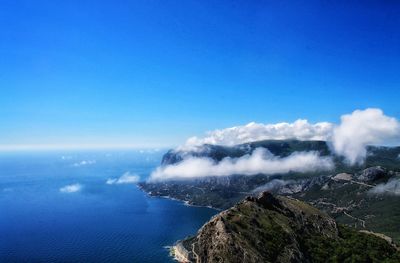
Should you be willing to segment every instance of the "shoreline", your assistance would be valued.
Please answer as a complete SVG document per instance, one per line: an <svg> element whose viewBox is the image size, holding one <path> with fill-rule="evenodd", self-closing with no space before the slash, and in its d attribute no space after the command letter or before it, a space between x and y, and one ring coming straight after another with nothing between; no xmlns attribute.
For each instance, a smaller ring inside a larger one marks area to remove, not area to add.
<svg viewBox="0 0 400 263"><path fill-rule="evenodd" d="M175 245L168 247L170 251L170 254L173 259L174 260L183 263L188 263L192 262L190 259L189 253L190 253L183 245L181 240L178 240Z"/></svg>
<svg viewBox="0 0 400 263"><path fill-rule="evenodd" d="M178 262L184 263L188 263L192 262L189 255L191 253L183 246L182 241L184 240L177 240L174 245L170 246L164 246L169 250L169 254L172 259ZM210 206L198 205L192 204L187 200L183 200L169 196L153 195L143 189L140 185L136 184L139 189L145 193L148 197L153 198L160 198L167 199L178 202L184 205L185 206L191 207L206 208L214 210L218 213L224 210Z"/></svg>
<svg viewBox="0 0 400 263"><path fill-rule="evenodd" d="M194 204L187 200L184 200L172 197L168 195L167 196L157 195L153 195L148 192L141 187L140 185L136 184L137 187L142 191L149 197L154 198L160 198L167 199L183 203L184 206L193 207L206 208L215 210L219 212L223 211L223 209L217 208L210 205L206 206L207 205L200 205Z"/></svg>

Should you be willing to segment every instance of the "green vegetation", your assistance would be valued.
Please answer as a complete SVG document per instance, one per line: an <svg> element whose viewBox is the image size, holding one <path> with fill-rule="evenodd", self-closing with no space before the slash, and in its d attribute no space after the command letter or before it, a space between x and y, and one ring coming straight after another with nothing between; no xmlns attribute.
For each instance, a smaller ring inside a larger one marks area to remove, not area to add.
<svg viewBox="0 0 400 263"><path fill-rule="evenodd" d="M190 260L198 262L282 262L303 262L322 263L329 262L336 263L349 262L360 263L369 262L373 263L384 262L389 263L400 262L400 252L393 244L373 233L364 233L343 225L338 226L331 217L315 208L299 200L279 196L275 197L271 194L264 192L258 198L250 197L216 216L203 226L196 237L192 237L182 242L188 250L193 252Z"/></svg>
<svg viewBox="0 0 400 263"><path fill-rule="evenodd" d="M385 240L376 236L359 232L349 227L341 225L339 228L339 238L335 239L327 238L323 236L316 236L306 239L303 244L304 249L307 255L311 260L311 262L382 262L400 262L400 252Z"/></svg>

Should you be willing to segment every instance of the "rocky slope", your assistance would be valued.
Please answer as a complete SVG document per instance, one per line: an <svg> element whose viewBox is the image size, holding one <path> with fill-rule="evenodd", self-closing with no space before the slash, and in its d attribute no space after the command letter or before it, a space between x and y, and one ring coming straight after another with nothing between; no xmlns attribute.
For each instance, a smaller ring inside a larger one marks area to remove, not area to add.
<svg viewBox="0 0 400 263"><path fill-rule="evenodd" d="M201 228L196 236L177 243L181 261L196 262L281 262L399 262L400 257L395 247L382 238L366 233L361 233L347 228L339 227L330 216L298 200L280 196L274 196L267 192L263 192L257 197L248 197L233 207L215 216Z"/></svg>
<svg viewBox="0 0 400 263"><path fill-rule="evenodd" d="M194 205L209 206L221 209L227 209L249 195L255 195L263 191L270 191L276 194L290 196L308 203L327 213L340 223L353 226L360 229L383 233L393 238L395 242L400 243L400 188L394 185L400 185L400 147L370 147L368 151L366 162L361 166L346 166L340 158L334 157L335 163L335 170L311 173L294 173L267 175L260 174L251 176L241 175L198 178L189 180L171 180L154 183L139 183L141 188L152 196L163 196L175 198ZM163 157L163 165L173 164L179 162L188 155L208 157L218 161L228 156L237 157L251 152L258 147L265 147L275 155L286 156L296 151L317 151L322 155L331 154L327 143L319 141L305 141L288 140L284 141L263 141L228 147L224 146L206 145L195 151L170 151ZM374 191L375 188L387 184L388 186L380 191ZM397 188L394 192L392 188Z"/></svg>

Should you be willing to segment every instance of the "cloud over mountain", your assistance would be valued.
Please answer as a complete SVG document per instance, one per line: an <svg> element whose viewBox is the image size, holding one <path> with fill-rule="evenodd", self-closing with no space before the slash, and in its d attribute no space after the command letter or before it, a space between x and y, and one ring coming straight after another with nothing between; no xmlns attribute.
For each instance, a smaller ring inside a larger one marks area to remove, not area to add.
<svg viewBox="0 0 400 263"><path fill-rule="evenodd" d="M371 108L363 110L357 110L349 114L341 115L341 122L337 124L326 122L311 123L304 119L300 119L292 123L261 124L253 122L243 126L237 126L208 132L204 138L192 137L187 140L184 146L180 147L181 150L192 150L204 144L225 145L230 146L249 142L269 139L274 140L296 139L299 140L322 140L332 142L332 150L337 154L345 157L350 164L362 163L366 156L366 146L370 144L389 144L396 141L400 142L400 124L398 120L392 117L385 116L381 109Z"/></svg>
<svg viewBox="0 0 400 263"><path fill-rule="evenodd" d="M385 183L379 184L370 190L370 193L377 194L399 195L400 195L400 179L392 179Z"/></svg>
<svg viewBox="0 0 400 263"><path fill-rule="evenodd" d="M339 155L345 156L350 164L362 163L366 156L366 146L370 144L378 144L376 143L389 144L400 139L400 122L394 118L384 115L383 110L370 108L365 110L357 110L350 114L342 115L340 125L336 126L333 131L332 143L334 151Z"/></svg>
<svg viewBox="0 0 400 263"><path fill-rule="evenodd" d="M189 156L182 161L176 164L158 167L151 175L150 180L181 179L195 178L209 176L226 176L236 174L249 175L260 174L273 174L293 172L309 172L319 170L329 170L333 168L333 163L330 157L322 157L316 152L296 152L287 157L281 158L273 155L267 150L263 148L256 148L252 154L245 155L239 158L233 158L227 157L218 162L206 157L195 157Z"/></svg>
<svg viewBox="0 0 400 263"><path fill-rule="evenodd" d="M332 136L333 124L326 122L321 122L313 124L304 119L300 119L292 123L283 122L274 124L265 124L252 122L243 126L239 126L208 132L207 136L203 138L193 137L189 138L183 148L190 149L197 146L205 144L224 145L230 146L255 141L266 140L270 139L275 140L296 139L301 140L327 140Z"/></svg>
<svg viewBox="0 0 400 263"><path fill-rule="evenodd" d="M151 174L151 180L157 180L177 178L189 178L209 176L223 176L235 174L251 175L260 173L267 174L287 173L291 171L302 172L307 172L319 170L328 170L334 167L331 158L319 156L316 152L296 152L286 158L280 158L261 148L254 150L250 155L246 155L239 158L226 158L219 162L205 157L193 157L190 152L202 150L204 144L231 146L261 140L283 140L287 139L308 140L319 140L328 141L333 153L343 157L350 165L361 164L366 158L366 145L377 144L387 145L400 141L400 124L397 119L385 115L381 109L369 108L364 110L357 110L349 114L342 115L339 124L325 122L311 123L304 119L300 119L292 123L261 124L252 122L246 125L217 130L208 132L204 138L194 137L189 138L183 146L178 147L178 151L185 153L183 161L172 165L165 165L158 168Z"/></svg>

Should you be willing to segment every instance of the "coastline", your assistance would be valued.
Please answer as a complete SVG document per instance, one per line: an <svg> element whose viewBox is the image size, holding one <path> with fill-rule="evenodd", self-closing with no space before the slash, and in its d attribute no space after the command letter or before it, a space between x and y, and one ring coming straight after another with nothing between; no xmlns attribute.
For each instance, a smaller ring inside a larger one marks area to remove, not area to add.
<svg viewBox="0 0 400 263"><path fill-rule="evenodd" d="M190 258L190 252L183 246L182 241L177 241L177 243L169 248L170 249L170 253L174 260L183 263L189 263L193 261Z"/></svg>
<svg viewBox="0 0 400 263"><path fill-rule="evenodd" d="M174 245L170 246L165 246L169 251L169 253L173 260L174 260L181 263L188 263L193 262L191 259L190 252L184 247L183 242L185 239L181 240L176 241ZM162 198L172 200L181 203L185 206L192 207L207 208L212 209L219 213L220 212L224 210L222 209L210 206L199 205L193 204L189 201L187 200L183 200L169 196L153 195L149 192L146 191L138 184L135 185L149 197L152 198Z"/></svg>
<svg viewBox="0 0 400 263"><path fill-rule="evenodd" d="M191 203L192 202L188 200L184 200L172 197L168 195L167 196L157 195L152 195L151 192L148 192L145 190L138 184L135 185L149 197L154 198L162 198L171 200L179 202L186 206L192 207L207 208L215 210L219 212L223 211L224 210L210 205L206 206L207 205L199 205Z"/></svg>

